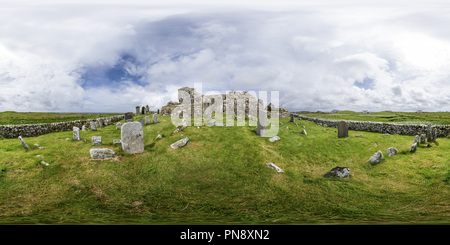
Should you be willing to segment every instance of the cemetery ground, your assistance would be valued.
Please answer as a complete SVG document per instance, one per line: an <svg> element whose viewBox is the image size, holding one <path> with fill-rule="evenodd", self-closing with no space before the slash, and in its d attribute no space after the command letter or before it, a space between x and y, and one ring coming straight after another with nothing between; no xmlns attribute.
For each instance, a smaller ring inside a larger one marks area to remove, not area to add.
<svg viewBox="0 0 450 245"><path fill-rule="evenodd" d="M203 127L190 126L177 133L170 117L159 115L160 122L144 126L145 149L143 153L129 154L124 152L119 144L113 145L113 139L120 139L120 132L114 124L93 131L81 131L81 141L73 140L72 131L52 133L35 137L23 138L32 149L26 150L18 139L0 139L0 223L7 224L229 224L450 224L450 139L438 138L436 143L420 144L415 152L409 152L414 136L390 135L350 130L348 138L337 138L337 128L318 126L312 122L296 119L294 123L289 123L289 118L282 118L278 135L281 139L271 143L268 138L256 136L255 127L244 126L224 127L217 126ZM90 148L109 148L116 152L116 158L108 160L91 160L89 152ZM350 178L325 178L324 175L336 166L349 167ZM365 163L378 149L384 153L384 159L378 164ZM189 137L189 141L184 147L174 150L169 145L185 137ZM91 136L102 136L103 146L91 146ZM388 147L397 147L398 155L389 156L385 154ZM266 164L273 163L285 172L280 173ZM135 116L135 121L146 116ZM308 134L299 134L304 128ZM163 138L157 139L159 133Z"/></svg>

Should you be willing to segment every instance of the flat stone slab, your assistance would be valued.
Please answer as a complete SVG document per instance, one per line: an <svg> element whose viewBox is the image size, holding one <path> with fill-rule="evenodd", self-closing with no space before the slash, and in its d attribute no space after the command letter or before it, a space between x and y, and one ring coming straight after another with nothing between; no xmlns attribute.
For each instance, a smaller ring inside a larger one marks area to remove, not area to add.
<svg viewBox="0 0 450 245"><path fill-rule="evenodd" d="M274 164L272 163L267 163L268 166L276 170L277 172L281 173L285 172L283 170Z"/></svg>
<svg viewBox="0 0 450 245"><path fill-rule="evenodd" d="M190 138L186 137L182 139L178 141L177 141L171 145L171 148L176 149L180 148L186 145L189 140L189 139Z"/></svg>
<svg viewBox="0 0 450 245"><path fill-rule="evenodd" d="M116 153L110 149L106 148L93 148L95 149L90 149L90 155L92 159L99 159L114 158Z"/></svg>

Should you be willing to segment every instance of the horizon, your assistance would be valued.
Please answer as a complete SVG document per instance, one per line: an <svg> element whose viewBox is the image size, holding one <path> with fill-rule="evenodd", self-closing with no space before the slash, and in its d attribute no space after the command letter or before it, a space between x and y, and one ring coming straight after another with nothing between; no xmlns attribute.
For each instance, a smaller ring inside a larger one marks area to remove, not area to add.
<svg viewBox="0 0 450 245"><path fill-rule="evenodd" d="M106 113L133 112L135 107L148 105L153 112L172 101L177 101L179 87L192 87L196 83L202 83L205 91L279 91L279 106L289 111L331 111L338 108L355 111L450 111L450 69L450 33L444 23L450 23L450 18L445 10L450 8L450 3L443 1L423 3L416 1L332 1L322 0L311 4L304 1L261 1L257 2L227 1L170 1L163 3L152 1L75 1L67 0L36 3L29 1L5 1L0 10L0 111L97 113L102 110Z"/></svg>

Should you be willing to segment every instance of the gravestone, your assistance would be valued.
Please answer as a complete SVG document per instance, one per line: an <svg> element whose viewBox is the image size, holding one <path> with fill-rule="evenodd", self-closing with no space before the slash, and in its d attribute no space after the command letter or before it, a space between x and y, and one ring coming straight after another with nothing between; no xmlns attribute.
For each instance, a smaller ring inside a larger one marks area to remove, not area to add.
<svg viewBox="0 0 450 245"><path fill-rule="evenodd" d="M133 154L138 153L140 153L144 151L144 138L143 127L141 123L139 122L127 122L122 125L121 132L121 136L122 148L125 152Z"/></svg>
<svg viewBox="0 0 450 245"><path fill-rule="evenodd" d="M134 114L139 115L140 113L140 106L136 106L136 113Z"/></svg>
<svg viewBox="0 0 450 245"><path fill-rule="evenodd" d="M134 120L134 116L132 112L128 112L124 114L125 123L126 122L132 122Z"/></svg>
<svg viewBox="0 0 450 245"><path fill-rule="evenodd" d="M437 134L437 130L438 129L434 128L432 130L432 141L435 142L436 142Z"/></svg>
<svg viewBox="0 0 450 245"><path fill-rule="evenodd" d="M86 125L83 125L82 127L82 131L86 131Z"/></svg>
<svg viewBox="0 0 450 245"><path fill-rule="evenodd" d="M419 135L416 135L414 141L414 143L420 143L420 139Z"/></svg>
<svg viewBox="0 0 450 245"><path fill-rule="evenodd" d="M431 124L428 124L427 131L427 142L431 142L432 140L432 128Z"/></svg>
<svg viewBox="0 0 450 245"><path fill-rule="evenodd" d="M417 147L417 143L415 143L413 144L412 145L410 149L410 152L415 152Z"/></svg>
<svg viewBox="0 0 450 245"><path fill-rule="evenodd" d="M139 119L138 122L141 123L142 126L145 126L145 122L144 119Z"/></svg>
<svg viewBox="0 0 450 245"><path fill-rule="evenodd" d="M262 99L258 99L258 118L256 132L260 137L265 137L266 133L267 125L267 113L263 108L263 101Z"/></svg>
<svg viewBox="0 0 450 245"><path fill-rule="evenodd" d="M190 138L186 137L182 139L177 141L171 145L171 148L176 149L180 148L186 145L189 140L189 139Z"/></svg>
<svg viewBox="0 0 450 245"><path fill-rule="evenodd" d="M73 127L73 137L75 141L77 141L81 140L81 136L80 129L77 127Z"/></svg>
<svg viewBox="0 0 450 245"><path fill-rule="evenodd" d="M350 177L350 169L346 167L338 166L337 166L324 175L324 177L331 178L329 177L346 178Z"/></svg>
<svg viewBox="0 0 450 245"><path fill-rule="evenodd" d="M121 121L120 123L119 121L116 125L116 130L120 130L122 125Z"/></svg>
<svg viewBox="0 0 450 245"><path fill-rule="evenodd" d="M290 121L288 122L295 122L294 115L295 114L290 114Z"/></svg>
<svg viewBox="0 0 450 245"><path fill-rule="evenodd" d="M268 166L276 170L277 172L281 173L285 172L283 170L276 165L272 163L267 163L267 167Z"/></svg>
<svg viewBox="0 0 450 245"><path fill-rule="evenodd" d="M420 141L421 145L422 143L426 143L426 135L425 134L421 134L420 137Z"/></svg>
<svg viewBox="0 0 450 245"><path fill-rule="evenodd" d="M388 156L392 156L397 154L398 152L398 151L395 147L391 147L389 148L388 148L386 153Z"/></svg>
<svg viewBox="0 0 450 245"><path fill-rule="evenodd" d="M338 124L338 138L341 138L348 137L348 123L345 121L340 121Z"/></svg>
<svg viewBox="0 0 450 245"><path fill-rule="evenodd" d="M26 143L20 135L19 137L18 137L22 144L24 148L29 149L31 148L26 144Z"/></svg>
<svg viewBox="0 0 450 245"><path fill-rule="evenodd" d="M92 136L91 141L92 141L92 145L94 146L98 146L102 145L102 137L100 136Z"/></svg>
<svg viewBox="0 0 450 245"><path fill-rule="evenodd" d="M153 114L153 121L154 123L158 123L159 121L159 117L157 113Z"/></svg>
<svg viewBox="0 0 450 245"><path fill-rule="evenodd" d="M376 164L380 163L383 158L383 155L381 151L379 151L375 153L367 162L371 163L372 164Z"/></svg>
<svg viewBox="0 0 450 245"><path fill-rule="evenodd" d="M115 156L115 152L110 149L106 148L93 148L95 149L90 149L90 155L92 159L99 159L114 158Z"/></svg>
<svg viewBox="0 0 450 245"><path fill-rule="evenodd" d="M150 116L146 116L145 119L145 123L147 124L151 124L151 120Z"/></svg>
<svg viewBox="0 0 450 245"><path fill-rule="evenodd" d="M90 126L92 131L97 131L96 123L94 121L90 121Z"/></svg>

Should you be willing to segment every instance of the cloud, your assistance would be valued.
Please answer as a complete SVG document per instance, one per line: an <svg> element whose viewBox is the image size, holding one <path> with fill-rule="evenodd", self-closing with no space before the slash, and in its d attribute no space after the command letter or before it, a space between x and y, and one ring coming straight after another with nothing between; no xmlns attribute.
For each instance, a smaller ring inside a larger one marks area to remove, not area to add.
<svg viewBox="0 0 450 245"><path fill-rule="evenodd" d="M133 111L135 106L147 105L156 110L171 100L177 100L176 91L180 87L202 83L203 91L213 90L223 92L228 90L279 91L281 106L289 110L330 110L334 109L373 110L448 110L447 95L450 73L447 68L450 64L450 34L440 23L449 20L442 10L447 4L424 5L419 3L399 4L363 5L350 1L345 5L322 1L311 4L286 1L278 3L268 1L240 6L237 2L222 2L218 4L197 3L173 5L136 1L126 4L118 1L111 5L105 5L100 2L76 4L69 2L65 4L48 3L44 4L27 3L20 5L11 2L1 9L0 22L0 110L39 111Z"/></svg>

